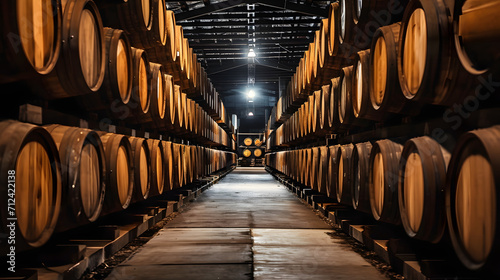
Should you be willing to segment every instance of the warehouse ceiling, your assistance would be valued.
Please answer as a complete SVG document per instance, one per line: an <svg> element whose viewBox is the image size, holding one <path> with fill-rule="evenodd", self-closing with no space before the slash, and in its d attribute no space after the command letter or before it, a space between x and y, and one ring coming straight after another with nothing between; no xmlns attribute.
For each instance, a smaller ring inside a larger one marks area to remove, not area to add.
<svg viewBox="0 0 500 280"><path fill-rule="evenodd" d="M237 114L240 121L240 131L246 132L263 131L266 119L280 95L280 90L284 91L286 86L305 51L314 38L314 32L318 30L321 19L326 18L330 1L320 1L252 0L248 1L234 0L172 1L166 0L167 9L174 11L177 24L183 26L184 34L212 82L222 97L229 114ZM253 86L256 96L251 100L246 93ZM255 50L255 58L248 58L249 49ZM247 116L251 111L254 116Z"/></svg>

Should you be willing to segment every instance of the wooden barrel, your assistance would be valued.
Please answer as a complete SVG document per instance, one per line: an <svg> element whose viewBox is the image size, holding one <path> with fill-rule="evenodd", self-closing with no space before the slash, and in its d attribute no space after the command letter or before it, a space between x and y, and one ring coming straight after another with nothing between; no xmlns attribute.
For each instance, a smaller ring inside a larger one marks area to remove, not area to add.
<svg viewBox="0 0 500 280"><path fill-rule="evenodd" d="M340 0L339 3L339 20L338 22L340 26L340 31L338 35L339 37L339 42L342 44L353 44L355 32L354 28L353 11L354 1Z"/></svg>
<svg viewBox="0 0 500 280"><path fill-rule="evenodd" d="M89 111L96 111L121 120L127 118L129 113L128 104L131 99L133 74L132 71L132 56L130 44L128 38L123 31L118 29L104 28L105 48L105 58L106 64L104 80L101 88L97 94L84 95L77 98L79 105Z"/></svg>
<svg viewBox="0 0 500 280"><path fill-rule="evenodd" d="M103 215L123 210L129 207L133 193L133 176L131 150L131 146L129 140L124 135L102 132L98 132L101 138L104 148L106 163L106 168L107 174L105 202L102 213Z"/></svg>
<svg viewBox="0 0 500 280"><path fill-rule="evenodd" d="M370 203L373 216L376 220L394 224L400 224L400 217L398 203L399 162L403 145L389 140L385 139L374 142L370 157L369 193L370 197Z"/></svg>
<svg viewBox="0 0 500 280"><path fill-rule="evenodd" d="M339 3L335 2L330 4L328 16L328 33L327 52L325 56L325 63L323 68L330 69L331 77L339 76L341 68L345 66L346 62L345 58L340 55L343 49L339 40L340 28L340 18Z"/></svg>
<svg viewBox="0 0 500 280"><path fill-rule="evenodd" d="M472 88L477 82L471 75L464 70L457 56L454 41L450 8L441 0L421 0L409 2L402 21L399 45L398 62L398 71L401 88L406 98L427 103L450 106L456 103L461 104L465 95L474 93Z"/></svg>
<svg viewBox="0 0 500 280"><path fill-rule="evenodd" d="M165 19L166 17L166 31L167 39L166 46L169 51L168 53L169 57L172 61L176 61L177 56L176 49L177 51L176 42L176 24L174 12L170 10L166 10Z"/></svg>
<svg viewBox="0 0 500 280"><path fill-rule="evenodd" d="M43 80L44 91L37 87L34 91L41 94L43 98L50 99L63 98L96 93L100 88L103 82L105 73L105 56L104 33L100 15L96 6L92 0L79 1L77 0L68 0L63 8L64 12L63 16L62 35L61 40L66 43L61 46L61 54L55 68L50 75L45 76Z"/></svg>
<svg viewBox="0 0 500 280"><path fill-rule="evenodd" d="M165 189L166 182L168 179L169 174L166 172L169 172L168 167L168 158L166 157L166 153L163 141L158 140L154 139L148 139L147 142L150 151L151 165L152 172L151 183L151 189L150 196L159 195L163 193Z"/></svg>
<svg viewBox="0 0 500 280"><path fill-rule="evenodd" d="M62 11L60 7L60 1L45 0L35 1L23 0L25 1L2 1L0 8L3 12L2 17L4 21L1 27L1 33L3 36L0 45L2 52L0 56L0 83L11 82L23 78L31 78L50 73L54 68L59 57L61 37L62 15Z"/></svg>
<svg viewBox="0 0 500 280"><path fill-rule="evenodd" d="M147 199L150 195L152 183L152 178L153 174L152 165L150 149L146 139L138 137L128 137L131 145L131 157L133 178L134 182L133 201L139 201Z"/></svg>
<svg viewBox="0 0 500 280"><path fill-rule="evenodd" d="M175 111L175 106L173 106L174 100L174 94L175 88L174 81L172 76L168 74L164 74L164 89L163 87L164 92L163 94L165 99L164 112L163 121L159 122L159 130L172 130L173 127L172 112L173 107ZM175 118L175 113L174 116Z"/></svg>
<svg viewBox="0 0 500 280"><path fill-rule="evenodd" d="M354 145L352 153L351 166L352 180L351 189L352 201L352 205L354 209L371 215L370 201L369 190L369 178L370 174L369 167L369 162L372 146L371 142L365 142L363 143L358 143Z"/></svg>
<svg viewBox="0 0 500 280"><path fill-rule="evenodd" d="M17 220L16 250L23 250L44 245L52 235L58 219L61 207L62 188L61 183L61 166L56 146L51 136L45 129L29 124L21 123L14 121L2 121L0 125L0 131L3 136L0 140L0 154L1 170L0 177L3 182L0 186L0 194L5 200L0 211L2 218L2 232L9 233L7 217L11 217L8 212L8 206L15 207ZM6 241L1 248L6 250Z"/></svg>
<svg viewBox="0 0 500 280"><path fill-rule="evenodd" d="M376 121L380 121L390 116L385 112L379 110L375 110L370 99L370 69L369 65L370 57L370 50L365 50L357 53L353 67L352 102L354 117Z"/></svg>
<svg viewBox="0 0 500 280"><path fill-rule="evenodd" d="M183 158L184 180L184 184L186 185L192 182L193 178L193 172L191 158L191 149L189 145L184 145L183 154Z"/></svg>
<svg viewBox="0 0 500 280"><path fill-rule="evenodd" d="M335 93L338 99L337 108L337 116L339 123L340 128L346 129L351 126L359 126L365 124L362 120L355 117L352 102L353 98L352 97L352 74L353 66L342 68L341 77L340 75L339 84Z"/></svg>
<svg viewBox="0 0 500 280"><path fill-rule="evenodd" d="M395 22L401 21L405 8L409 0L360 0L356 1L352 1L352 19L351 27L354 34L353 42L358 48L363 49L369 48L371 43L372 37L376 29L382 26L388 25Z"/></svg>
<svg viewBox="0 0 500 280"><path fill-rule="evenodd" d="M309 185L313 190L318 191L318 177L320 162L320 153L319 147L312 147L310 155L311 157L309 161L310 162L309 181Z"/></svg>
<svg viewBox="0 0 500 280"><path fill-rule="evenodd" d="M253 154L252 153L249 149L245 149L243 152L243 156L245 157L249 157Z"/></svg>
<svg viewBox="0 0 500 280"><path fill-rule="evenodd" d="M263 142L262 141L260 138L255 138L254 141L253 140L255 146L259 147L261 146Z"/></svg>
<svg viewBox="0 0 500 280"><path fill-rule="evenodd" d="M461 262L469 269L474 270L485 269L489 267L494 269L498 268L499 257L498 216L500 204L498 188L500 164L498 156L499 152L500 126L495 126L490 128L471 131L460 137L451 157L446 180L446 207L448 227L454 249Z"/></svg>
<svg viewBox="0 0 500 280"><path fill-rule="evenodd" d="M173 189L180 188L183 184L183 172L182 153L181 144L173 143L172 145L173 159L174 169L173 167L174 177L174 184L172 188Z"/></svg>
<svg viewBox="0 0 500 280"><path fill-rule="evenodd" d="M141 110L143 110L143 104L148 104L147 112L136 114L131 121L135 123L147 125L151 127L160 129L164 127L165 125L164 119L165 115L167 101L167 97L165 93L166 84L167 80L163 66L160 64L150 62L148 66L150 75L147 78L147 83L149 84L150 88L149 100L143 100L144 96L141 96Z"/></svg>
<svg viewBox="0 0 500 280"><path fill-rule="evenodd" d="M152 86L148 78L151 76L151 68L149 67L149 63L146 52L141 49L132 48L132 56L133 66L132 70L133 76L131 101L130 102L129 107L131 111L131 115L136 115L140 116L149 112L152 88Z"/></svg>
<svg viewBox="0 0 500 280"><path fill-rule="evenodd" d="M338 180L338 169L334 167L336 167L338 159L337 158L337 152L340 145L335 145L333 146L329 146L329 152L328 173L328 182L329 182L326 190L327 194L327 196L331 198L336 199L336 191Z"/></svg>
<svg viewBox="0 0 500 280"><path fill-rule="evenodd" d="M496 21L496 17L500 11L500 2L491 0L481 1L462 0L460 1L455 1L454 16L454 25L455 45L460 60L463 66L469 73L477 75L482 74L493 68L498 68L498 62L500 55L498 48L498 40L500 29L498 24L484 24L487 23L492 23Z"/></svg>
<svg viewBox="0 0 500 280"><path fill-rule="evenodd" d="M369 86L371 105L376 112L385 112L409 115L418 114L420 106L416 102L412 102L403 95L399 83L397 62L399 54L399 43L401 24L397 23L391 25L382 27L377 30L374 35L370 51L371 52L369 69Z"/></svg>
<svg viewBox="0 0 500 280"><path fill-rule="evenodd" d="M322 90L321 95L321 99L319 103L320 105L321 116L319 120L320 120L320 130L324 131L325 133L328 132L331 127L329 120L330 112L330 94L331 90L330 88L330 84L326 85L324 85L321 90Z"/></svg>
<svg viewBox="0 0 500 280"><path fill-rule="evenodd" d="M245 138L243 142L246 146L248 146L252 145L253 141L252 139L248 137L249 138Z"/></svg>
<svg viewBox="0 0 500 280"><path fill-rule="evenodd" d="M254 150L254 156L258 158L260 158L262 155L262 150L258 148Z"/></svg>
<svg viewBox="0 0 500 280"><path fill-rule="evenodd" d="M329 183L328 180L329 148L326 146L323 146L319 147L319 158L318 175L317 180L318 192L326 195L327 194L327 190L326 190Z"/></svg>
<svg viewBox="0 0 500 280"><path fill-rule="evenodd" d="M340 78L339 77L335 77L330 80L330 92L328 108L329 108L328 113L328 122L329 126L333 132L339 132L345 130L345 126L341 127L338 117L338 104L339 86L339 82Z"/></svg>
<svg viewBox="0 0 500 280"><path fill-rule="evenodd" d="M312 108L310 113L311 115L311 133L315 134L316 135L322 135L323 132L321 126L323 115L322 116L321 106L322 96L321 98L322 90L318 90L314 92L313 103Z"/></svg>
<svg viewBox="0 0 500 280"><path fill-rule="evenodd" d="M308 103L307 101L308 106L307 113L307 133L308 135L313 133L313 123L315 116L315 97L314 93L308 97Z"/></svg>
<svg viewBox="0 0 500 280"><path fill-rule="evenodd" d="M168 191L172 190L175 183L175 172L174 167L175 167L173 151L173 143L169 141L161 141L161 142L163 146L163 159L164 159L163 163L165 167L164 180L164 185L163 189L164 191Z"/></svg>
<svg viewBox="0 0 500 280"><path fill-rule="evenodd" d="M51 135L58 149L61 161L62 191L62 208L57 227L57 231L62 231L97 220L101 212L104 200L106 188L106 172L104 151L102 143L99 136L92 130L70 127L59 125L51 125L44 127Z"/></svg>
<svg viewBox="0 0 500 280"><path fill-rule="evenodd" d="M402 152L399 169L400 177L398 192L401 220L406 232L410 237L435 243L440 241L444 233L446 224L445 211L445 198L444 194L446 175L446 169L451 155L440 145L430 137L425 136L416 138L407 141Z"/></svg>
<svg viewBox="0 0 500 280"><path fill-rule="evenodd" d="M151 32L148 33L148 44L156 46L165 46L167 39L167 26L169 18L167 18L167 13L166 9L165 0L153 0L153 19Z"/></svg>
<svg viewBox="0 0 500 280"><path fill-rule="evenodd" d="M153 22L153 9L154 7L153 0L123 0L124 3L119 4L108 1L98 1L99 7L103 14L104 23L108 26L119 26L124 29L129 33L133 33L146 32L151 30Z"/></svg>
<svg viewBox="0 0 500 280"><path fill-rule="evenodd" d="M352 184L351 163L352 158L353 144L349 144L345 145L338 146L336 157L337 157L336 166L337 172L337 176L336 197L338 202L343 204L350 205L352 204L351 184Z"/></svg>

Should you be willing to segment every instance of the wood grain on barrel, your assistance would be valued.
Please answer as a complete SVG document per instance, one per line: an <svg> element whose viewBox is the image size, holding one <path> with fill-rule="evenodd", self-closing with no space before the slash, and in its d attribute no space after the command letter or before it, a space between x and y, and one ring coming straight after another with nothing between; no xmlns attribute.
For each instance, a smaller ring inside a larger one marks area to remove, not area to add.
<svg viewBox="0 0 500 280"><path fill-rule="evenodd" d="M102 53L101 52L101 47L102 43L100 39L100 35L94 15L90 10L84 9L81 15L79 27L79 52L81 65L84 78L89 88L93 88L97 83L100 77L101 70L100 68L100 64L96 62L101 60Z"/></svg>
<svg viewBox="0 0 500 280"><path fill-rule="evenodd" d="M372 179L371 177L372 184L370 184L373 189L369 192L373 193L372 205L372 209L375 210L376 218L381 216L384 205L385 180L384 167L384 161L383 156L379 151L375 156L373 163L372 171Z"/></svg>
<svg viewBox="0 0 500 280"><path fill-rule="evenodd" d="M123 145L118 148L116 159L116 169L117 189L121 205L126 205L129 196L130 196L129 192L130 190L129 186L130 182L129 181L130 177L129 172L129 159L127 150Z"/></svg>
<svg viewBox="0 0 500 280"><path fill-rule="evenodd" d="M371 95L372 105L375 109L379 109L382 103L386 89L387 77L387 48L386 43L384 37L381 36L377 38L374 50L373 51L373 65L372 74L373 80L371 81L373 89L371 91Z"/></svg>
<svg viewBox="0 0 500 280"><path fill-rule="evenodd" d="M19 35L24 52L28 60L37 71L43 71L48 65L55 49L54 40L55 35L54 32L54 11L52 4L53 2L49 0L37 0L31 1L25 0L17 1L17 23L19 27Z"/></svg>
<svg viewBox="0 0 500 280"><path fill-rule="evenodd" d="M404 175L404 198L406 213L410 227L415 233L419 230L422 219L424 204L424 178L422 162L419 153L413 152L407 158Z"/></svg>
<svg viewBox="0 0 500 280"><path fill-rule="evenodd" d="M85 144L82 149L80 157L80 164L79 169L81 198L83 209L87 217L94 217L97 208L100 207L101 189L101 184L100 169L102 168L98 153L95 147L90 144Z"/></svg>
<svg viewBox="0 0 500 280"><path fill-rule="evenodd" d="M459 236L464 247L471 259L479 263L484 262L488 257L491 251L495 237L495 232L497 225L496 221L497 215L496 188L492 166L486 158L480 154L469 154L465 159L460 169L456 186L455 209L457 223Z"/></svg>
<svg viewBox="0 0 500 280"><path fill-rule="evenodd" d="M151 12L152 0L140 0L141 2L142 11L142 15L144 23L144 26L149 27L150 27L151 17Z"/></svg>
<svg viewBox="0 0 500 280"><path fill-rule="evenodd" d="M129 91L129 71L130 71L128 62L129 60L129 51L125 49L127 48L125 43L121 38L118 42L116 57L116 62L117 80L119 92L122 100L127 100Z"/></svg>
<svg viewBox="0 0 500 280"><path fill-rule="evenodd" d="M403 55L403 73L406 78L407 86L409 90L413 95L416 94L421 85L426 65L427 47L427 24L424 10L420 8L417 8L410 17L405 37ZM413 96L407 96L410 100Z"/></svg>
<svg viewBox="0 0 500 280"><path fill-rule="evenodd" d="M148 190L149 178L149 172L148 168L149 164L147 157L147 153L143 145L142 147L142 144L140 149L139 156L139 164L140 186L143 197L147 194Z"/></svg>
<svg viewBox="0 0 500 280"><path fill-rule="evenodd" d="M16 165L16 212L19 229L24 238L29 242L36 242L51 224L54 206L53 193L53 181L51 164L48 153L40 143L34 141L26 143L18 155Z"/></svg>

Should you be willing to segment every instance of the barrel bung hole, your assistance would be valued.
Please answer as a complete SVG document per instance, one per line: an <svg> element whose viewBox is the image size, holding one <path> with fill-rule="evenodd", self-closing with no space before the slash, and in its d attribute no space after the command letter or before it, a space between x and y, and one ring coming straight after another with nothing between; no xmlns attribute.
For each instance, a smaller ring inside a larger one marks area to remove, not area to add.
<svg viewBox="0 0 500 280"><path fill-rule="evenodd" d="M479 263L484 262L490 254L495 236L496 220L496 195L495 184L492 166L484 156L478 153L471 153L463 161L459 171L458 179L456 183L455 212L459 236L461 242L464 249L471 259Z"/></svg>
<svg viewBox="0 0 500 280"><path fill-rule="evenodd" d="M52 172L52 168L49 156L44 146L38 142L33 141L26 143L19 153L16 164L16 207L19 230L27 242L37 242L43 234L51 225L55 201L53 187L54 180Z"/></svg>

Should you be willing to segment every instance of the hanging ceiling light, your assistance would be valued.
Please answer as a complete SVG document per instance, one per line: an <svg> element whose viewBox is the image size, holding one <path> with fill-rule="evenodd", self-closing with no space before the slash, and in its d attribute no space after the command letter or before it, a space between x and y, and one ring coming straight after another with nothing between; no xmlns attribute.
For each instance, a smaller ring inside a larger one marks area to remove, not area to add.
<svg viewBox="0 0 500 280"><path fill-rule="evenodd" d="M256 54L253 49L250 49L248 53L248 57L251 58L255 58L256 56Z"/></svg>
<svg viewBox="0 0 500 280"><path fill-rule="evenodd" d="M253 112L249 112L248 115L249 116L254 116Z"/></svg>
<svg viewBox="0 0 500 280"><path fill-rule="evenodd" d="M248 98L253 99L255 96L255 91L253 89L249 89L251 90L248 90L247 95Z"/></svg>

